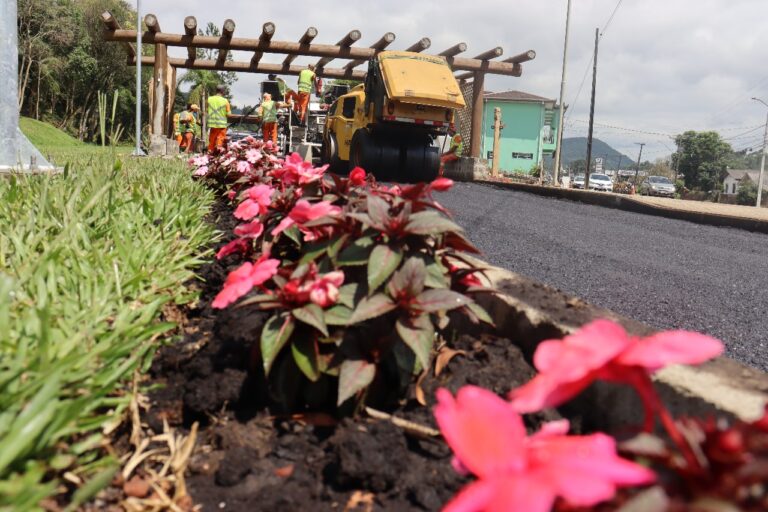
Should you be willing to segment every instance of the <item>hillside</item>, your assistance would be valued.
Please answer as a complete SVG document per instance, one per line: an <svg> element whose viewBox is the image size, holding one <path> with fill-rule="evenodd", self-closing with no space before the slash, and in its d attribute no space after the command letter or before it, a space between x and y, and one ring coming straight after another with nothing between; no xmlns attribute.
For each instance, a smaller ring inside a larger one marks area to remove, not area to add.
<svg viewBox="0 0 768 512"><path fill-rule="evenodd" d="M25 117L21 117L19 123L21 130L34 145L39 148L64 148L81 146L85 144L61 130L47 123L30 118Z"/></svg>
<svg viewBox="0 0 768 512"><path fill-rule="evenodd" d="M606 143L597 138L593 138L592 158L604 158L604 168L609 169L614 169L618 166L620 160L622 168L626 169L632 167L636 157L630 157L616 150ZM563 138L562 159L563 165L569 165L573 162L579 160L585 160L587 151L587 137Z"/></svg>

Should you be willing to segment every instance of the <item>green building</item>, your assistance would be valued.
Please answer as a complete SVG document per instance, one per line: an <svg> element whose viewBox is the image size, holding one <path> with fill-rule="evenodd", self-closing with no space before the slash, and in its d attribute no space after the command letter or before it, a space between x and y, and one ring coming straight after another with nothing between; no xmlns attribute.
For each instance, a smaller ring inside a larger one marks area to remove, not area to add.
<svg viewBox="0 0 768 512"><path fill-rule="evenodd" d="M503 128L500 132L499 170L508 173L516 172L529 173L536 168L542 168L544 155L554 155L556 147L559 110L554 100L518 91L508 91L495 93L486 92L484 98L482 150L480 154L489 160L489 168L493 157L494 126L494 109L498 107L501 111L501 121Z"/></svg>

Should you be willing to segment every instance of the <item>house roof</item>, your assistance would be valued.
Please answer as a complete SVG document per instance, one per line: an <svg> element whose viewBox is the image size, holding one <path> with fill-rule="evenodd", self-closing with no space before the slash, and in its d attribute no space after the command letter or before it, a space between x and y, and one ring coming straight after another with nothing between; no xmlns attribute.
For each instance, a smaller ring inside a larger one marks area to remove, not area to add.
<svg viewBox="0 0 768 512"><path fill-rule="evenodd" d="M535 95L520 91L506 91L502 92L485 92L484 96L486 99L490 99L506 101L516 101L539 102L555 102L556 100Z"/></svg>
<svg viewBox="0 0 768 512"><path fill-rule="evenodd" d="M740 181L746 177L751 181L756 184L758 183L760 171L758 170L750 170L728 169L727 171L728 177L730 177L737 181ZM763 189L768 191L768 178L764 178Z"/></svg>

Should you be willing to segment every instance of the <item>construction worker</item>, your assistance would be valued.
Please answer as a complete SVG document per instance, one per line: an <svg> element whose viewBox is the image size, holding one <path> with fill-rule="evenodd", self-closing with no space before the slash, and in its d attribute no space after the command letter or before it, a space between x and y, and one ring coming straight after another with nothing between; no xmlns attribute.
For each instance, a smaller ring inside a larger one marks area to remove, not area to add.
<svg viewBox="0 0 768 512"><path fill-rule="evenodd" d="M299 106L298 113L302 126L305 122L306 112L309 102L311 91L316 88L318 79L314 71L315 67L313 64L309 64L306 69L302 70L299 75L298 82L298 100Z"/></svg>
<svg viewBox="0 0 768 512"><path fill-rule="evenodd" d="M231 113L231 107L228 101L224 96L226 89L224 85L218 85L216 89L216 95L209 97L207 101L207 125L210 130L208 148L210 154L217 148L223 148L226 136L227 128L227 114Z"/></svg>
<svg viewBox="0 0 768 512"><path fill-rule="evenodd" d="M173 117L173 123L174 131L173 135L175 139L179 145L179 148L183 150L184 148L183 144L183 140L180 123L180 113L176 112Z"/></svg>
<svg viewBox="0 0 768 512"><path fill-rule="evenodd" d="M199 109L198 105L194 104L187 104L186 110L181 113L179 120L180 131L181 131L183 138L183 147L186 153L192 153L194 150L194 139L196 130L197 118L197 113Z"/></svg>
<svg viewBox="0 0 768 512"><path fill-rule="evenodd" d="M298 117L299 111L299 95L287 85L287 84L281 77L277 77L274 73L267 76L271 80L277 82L278 88L282 96L284 101L292 105L294 110Z"/></svg>
<svg viewBox="0 0 768 512"><path fill-rule="evenodd" d="M263 140L266 142L270 140L275 144L277 144L277 109L283 107L288 107L288 103L273 101L270 93L264 93L262 102L256 111L258 116L262 118L262 130Z"/></svg>
<svg viewBox="0 0 768 512"><path fill-rule="evenodd" d="M441 162L439 170L439 175L442 176L443 174L445 164L449 162L457 161L463 152L463 140L461 134L456 132L454 127L449 127L448 134L451 138L449 148L446 152L441 155L440 160Z"/></svg>

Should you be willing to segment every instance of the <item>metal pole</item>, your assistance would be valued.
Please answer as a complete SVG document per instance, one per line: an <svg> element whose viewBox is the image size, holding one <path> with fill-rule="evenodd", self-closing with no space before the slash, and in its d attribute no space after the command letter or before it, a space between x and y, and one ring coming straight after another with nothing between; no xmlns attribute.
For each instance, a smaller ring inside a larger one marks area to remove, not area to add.
<svg viewBox="0 0 768 512"><path fill-rule="evenodd" d="M494 128L493 151L492 171L491 174L494 178L498 177L499 171L500 149L500 141L501 119L501 111L500 107L494 107Z"/></svg>
<svg viewBox="0 0 768 512"><path fill-rule="evenodd" d="M557 143L555 152L553 174L553 180L556 187L558 182L561 157L561 151L564 123L564 100L566 81L566 70L569 34L569 25L571 6L571 0L567 0L566 22L565 31L565 37L563 55L562 74L559 103L559 114L557 134Z"/></svg>
<svg viewBox="0 0 768 512"><path fill-rule="evenodd" d="M643 148L645 144L646 143L635 143L639 145L640 145L640 150L637 163L635 175L635 182L637 181L639 170L641 159Z"/></svg>
<svg viewBox="0 0 768 512"><path fill-rule="evenodd" d="M136 145L133 156L146 156L141 147L141 90L142 86L141 81L141 70L142 66L141 58L143 53L141 35L142 37L142 20L140 4L141 0L137 0L137 8L136 51L137 55L136 62L136 127L135 131Z"/></svg>
<svg viewBox="0 0 768 512"><path fill-rule="evenodd" d="M589 181L591 161L594 118L596 83L597 61L598 55L599 33L599 28L596 28L595 35L595 46L594 53L592 89L589 126L585 179L585 190L589 190Z"/></svg>
<svg viewBox="0 0 768 512"><path fill-rule="evenodd" d="M764 182L764 172L765 166L766 152L768 149L768 115L767 115L765 128L763 145L762 152L760 172L758 182L757 198L756 203L756 207L760 207L762 200L762 190ZM752 99L760 102L768 108L768 104L764 101L758 98L753 97Z"/></svg>

